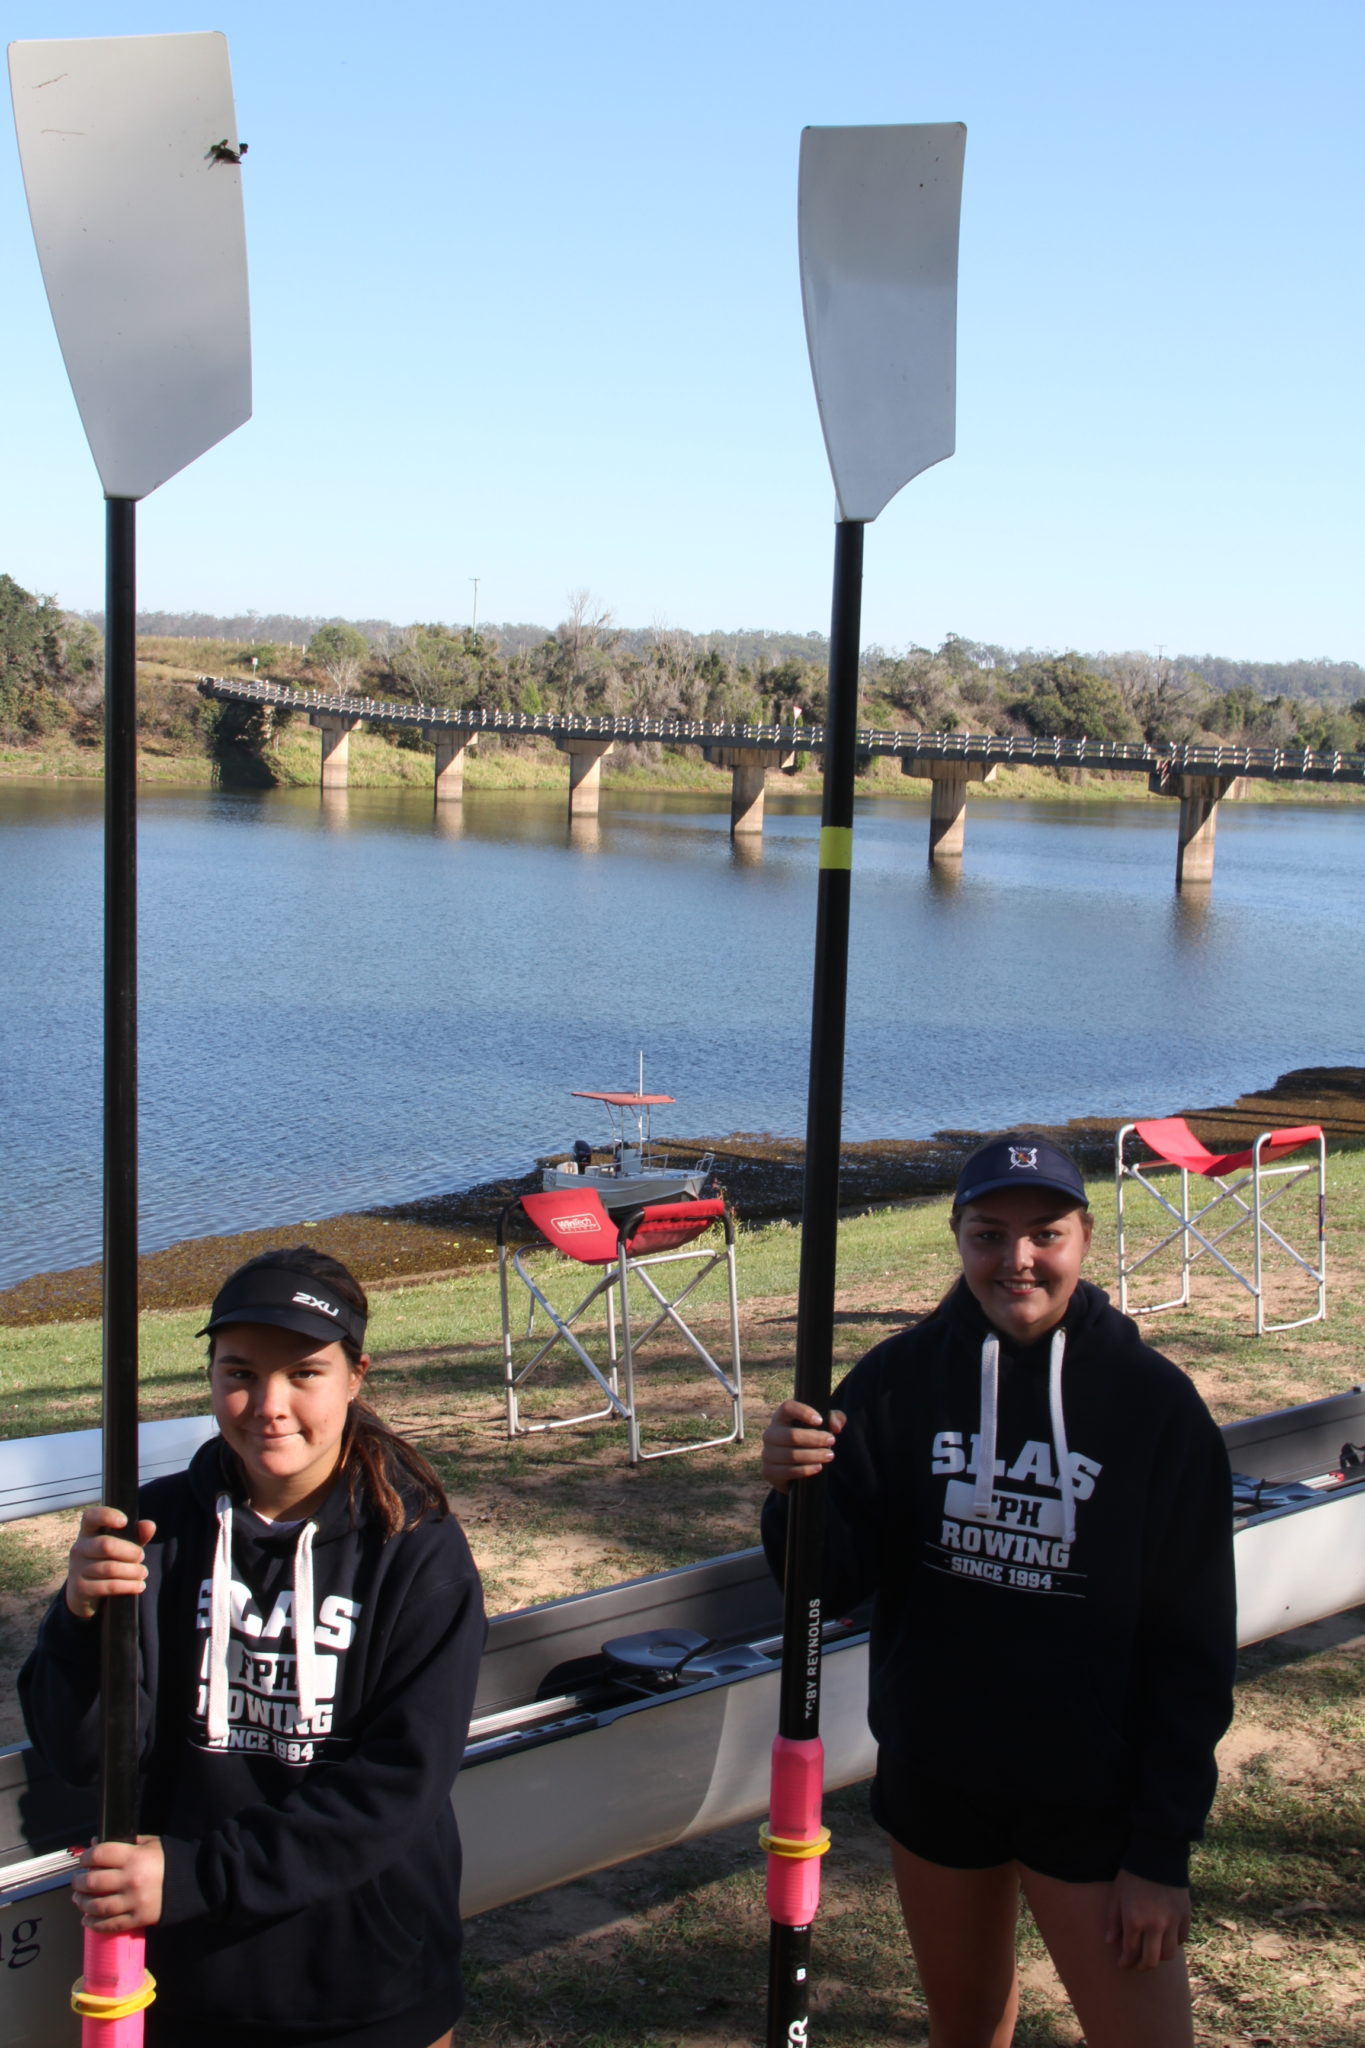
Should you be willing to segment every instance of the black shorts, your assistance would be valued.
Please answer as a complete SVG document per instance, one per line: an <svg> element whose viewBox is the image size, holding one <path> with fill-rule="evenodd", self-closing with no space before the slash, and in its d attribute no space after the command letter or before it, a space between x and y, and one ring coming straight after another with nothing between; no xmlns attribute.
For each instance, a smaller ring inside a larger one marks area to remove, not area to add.
<svg viewBox="0 0 1365 2048"><path fill-rule="evenodd" d="M979 1870L1017 1862L1042 1875L1071 1883L1106 1882L1116 1877L1131 1831L1131 1814L1126 1806L1075 1805L984 1795L880 1755L869 1801L874 1818L899 1845L927 1861L954 1869Z"/></svg>

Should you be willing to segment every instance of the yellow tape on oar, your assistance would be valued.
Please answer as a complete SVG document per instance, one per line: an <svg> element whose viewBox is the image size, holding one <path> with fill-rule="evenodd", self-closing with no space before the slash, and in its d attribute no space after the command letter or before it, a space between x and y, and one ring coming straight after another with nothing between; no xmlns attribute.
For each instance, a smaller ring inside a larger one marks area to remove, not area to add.
<svg viewBox="0 0 1365 2048"><path fill-rule="evenodd" d="M80 2016L110 2021L130 2016L147 2008L154 2001L156 1993L155 1979L150 1972L146 1972L142 1983L134 1992L116 1997L108 1997L85 1990L85 1977L78 1978L71 1991L71 2008Z"/></svg>
<svg viewBox="0 0 1365 2048"><path fill-rule="evenodd" d="M818 864L820 869L851 870L853 850L853 831L851 827L822 826L820 835Z"/></svg>
<svg viewBox="0 0 1365 2048"><path fill-rule="evenodd" d="M831 1836L828 1828L822 1828L818 1836L812 1839L791 1838L773 1835L765 1824L759 1830L759 1845L762 1851L793 1860L804 1860L825 1855L831 1847Z"/></svg>

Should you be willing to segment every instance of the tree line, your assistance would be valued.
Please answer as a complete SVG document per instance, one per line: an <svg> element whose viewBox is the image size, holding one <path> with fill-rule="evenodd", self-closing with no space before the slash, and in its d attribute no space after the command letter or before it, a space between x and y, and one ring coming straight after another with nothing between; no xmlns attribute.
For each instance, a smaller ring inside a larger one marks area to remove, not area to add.
<svg viewBox="0 0 1365 2048"><path fill-rule="evenodd" d="M754 631L698 635L679 629L621 627L604 606L582 591L573 593L559 625L466 627L248 614L236 619L161 613L139 615L140 633L183 645L184 666L197 664L439 708L771 722L822 720L828 646L822 636ZM938 648L867 649L862 660L862 719L866 724L931 731L971 731L1146 741L1159 746L1202 741L1365 750L1365 669L1352 662L1240 663L1222 658L1015 650L950 634ZM0 740L21 741L66 728L78 739L98 737L102 710L100 614L74 616L0 575ZM178 721L182 739L211 745L228 707L203 707L164 687L146 692L146 721Z"/></svg>

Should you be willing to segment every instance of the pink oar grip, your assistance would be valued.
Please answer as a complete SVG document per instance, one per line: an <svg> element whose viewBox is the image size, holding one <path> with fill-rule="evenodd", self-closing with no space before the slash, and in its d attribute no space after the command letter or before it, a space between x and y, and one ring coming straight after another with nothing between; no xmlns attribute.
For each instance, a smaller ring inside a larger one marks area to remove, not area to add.
<svg viewBox="0 0 1365 2048"><path fill-rule="evenodd" d="M140 1932L112 1934L89 1928L84 1929L83 1969L85 1990L102 1998L119 1999L135 1996L145 1981L145 1938ZM141 2010L117 2019L82 2016L82 2048L142 2048L144 2037L144 2014Z"/></svg>
<svg viewBox="0 0 1365 2048"><path fill-rule="evenodd" d="M773 1743L769 1830L771 1835L792 1841L815 1841L820 1837L824 1750L820 1739L796 1740L779 1735ZM768 1853L766 1895L770 1919L781 1926L806 1926L816 1918L820 1891L820 1855L798 1858L772 1851Z"/></svg>

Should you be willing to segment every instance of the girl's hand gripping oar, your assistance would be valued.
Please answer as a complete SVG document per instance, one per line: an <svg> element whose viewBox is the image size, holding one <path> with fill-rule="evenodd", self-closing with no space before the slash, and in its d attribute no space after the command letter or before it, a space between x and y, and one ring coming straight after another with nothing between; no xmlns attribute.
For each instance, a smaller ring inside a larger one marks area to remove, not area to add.
<svg viewBox="0 0 1365 2048"><path fill-rule="evenodd" d="M822 740L824 769L794 1400L821 1419L829 1417L856 747L863 529L911 477L952 453L954 445L957 240L965 130L959 123L908 127L807 129L802 137L799 209L800 257L807 336L819 410L838 500L828 699ZM818 1477L794 1488L790 1502L785 1581L783 1672L779 1733L774 1745L770 1822L760 1838L768 1853L771 1931L767 2043L773 2048L808 2039L810 1933L818 1902L820 1858L829 1842L820 1820L823 1753L819 1735L822 1558L825 1490Z"/></svg>

